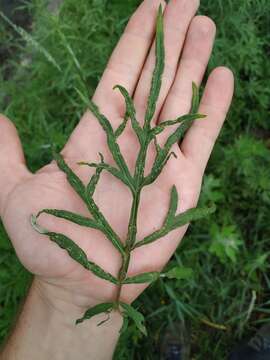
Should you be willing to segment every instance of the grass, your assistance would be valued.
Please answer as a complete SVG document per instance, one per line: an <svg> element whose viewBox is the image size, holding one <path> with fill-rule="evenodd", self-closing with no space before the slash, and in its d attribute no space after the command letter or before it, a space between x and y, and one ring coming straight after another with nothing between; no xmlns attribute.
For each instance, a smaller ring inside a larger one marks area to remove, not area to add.
<svg viewBox="0 0 270 360"><path fill-rule="evenodd" d="M240 338L248 337L262 323L269 322L270 300L269 258L270 224L270 155L269 88L270 68L268 64L270 48L270 35L268 31L270 4L267 0L228 0L218 1L202 0L200 12L212 16L218 27L217 40L208 70L218 65L229 65L236 75L236 93L231 111L208 166L200 201L203 205L210 199L216 202L218 209L216 215L206 220L194 223L172 260L173 264L181 264L194 269L194 277L187 281L159 281L149 288L137 301L137 307L146 315L149 337L143 338L133 326L121 339L116 359L158 359L159 337L168 325L176 321L185 322L190 329L193 346L193 359L226 359L228 352ZM90 87L94 91L111 52L132 12L138 4L139 0L88 0L66 0L61 10L61 17L51 16L45 11L43 1L33 0L29 6L35 20L32 31L34 38L50 52L64 70L61 76L39 52L24 44L8 27L0 22L0 43L8 48L12 42L13 56L0 70L0 107L15 123L21 136L28 165L33 172L51 160L44 124L45 119L53 141L61 148L78 122L85 108L72 88L75 80L71 59L67 55L58 31L59 27L74 48ZM18 261L6 234L1 226L0 231L0 342L4 340L11 325L30 278ZM7 72L14 74L9 80L4 76Z"/></svg>

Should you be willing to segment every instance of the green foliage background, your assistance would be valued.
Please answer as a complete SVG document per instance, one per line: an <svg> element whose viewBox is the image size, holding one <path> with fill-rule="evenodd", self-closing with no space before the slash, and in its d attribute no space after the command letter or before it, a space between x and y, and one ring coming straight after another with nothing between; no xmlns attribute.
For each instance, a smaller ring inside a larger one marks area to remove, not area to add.
<svg viewBox="0 0 270 360"><path fill-rule="evenodd" d="M269 276L270 232L270 69L269 65L270 45L270 4L268 0L201 0L200 13L211 16L218 26L217 39L207 73L217 65L227 65L234 71L236 79L236 92L230 114L209 163L204 181L201 203L205 204L209 199L216 202L218 209L216 214L208 219L194 223L171 262L193 268L193 278L186 280L157 282L146 291L137 302L137 306L146 316L149 336L145 339L132 326L120 341L116 359L158 359L160 339L166 327L176 321L185 323L190 329L190 335L193 345L193 359L226 359L229 350L242 338L248 337L260 324L270 321L270 280ZM62 76L34 49L25 45L6 25L0 22L0 37L1 47L12 48L12 55L0 70L0 109L14 121L20 133L29 168L34 171L51 160L44 125L45 118L53 141L61 148L83 113L84 107L73 88L75 80L72 61L67 55L57 31L59 26L71 44L80 61L90 87L94 91L111 52L132 12L140 2L139 0L65 0L60 12L61 17L49 16L43 0L33 0L27 5L34 18L32 33L35 39L50 51L64 70ZM0 342L4 340L12 323L31 277L20 264L4 230L0 226ZM7 78L6 73L11 73L12 77Z"/></svg>

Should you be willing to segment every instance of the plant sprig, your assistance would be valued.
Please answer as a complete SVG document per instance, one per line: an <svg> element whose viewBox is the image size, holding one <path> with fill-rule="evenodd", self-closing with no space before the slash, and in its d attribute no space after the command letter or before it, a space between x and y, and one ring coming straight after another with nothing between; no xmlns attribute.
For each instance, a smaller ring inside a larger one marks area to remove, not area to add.
<svg viewBox="0 0 270 360"><path fill-rule="evenodd" d="M162 9L160 5L157 19L156 32L156 59L143 127L139 123L136 116L136 110L132 99L127 90L122 85L116 85L113 89L118 89L124 97L126 107L126 111L123 121L114 132L109 120L101 113L97 105L92 102L80 89L76 88L77 94L83 102L96 118L106 134L107 144L116 165L112 166L104 162L102 154L100 163L79 162L78 164L95 168L95 172L86 186L64 160L61 154L53 152L53 156L59 168L66 174L67 180L86 205L91 217L87 217L64 210L54 209L43 209L36 216L32 215L31 222L35 230L49 238L68 253L71 258L98 277L114 284L118 287L117 296L112 302L99 304L87 310L83 317L77 320L76 325L98 314L103 313L109 314L116 309L123 314L125 327L128 319L132 320L141 331L146 334L143 315L136 310L132 306L121 301L121 291L123 284L130 284L151 283L160 278L179 279L190 276L192 269L175 268L166 273L152 272L139 274L129 277L128 272L131 252L141 246L145 246L163 237L172 231L183 226L193 220L202 218L214 212L216 207L190 209L183 213L177 214L178 200L178 194L175 185L171 190L169 208L165 219L161 228L150 234L141 241L137 241L137 222L141 191L144 187L153 183L158 177L173 153L172 148L181 138L187 129L195 120L204 118L206 116L198 113L199 99L199 91L194 82L192 85L193 93L190 113L173 120L168 120L152 127L152 121L154 117L161 88L165 62L164 34ZM72 222L78 225L96 229L102 232L119 252L122 258L122 264L117 277L105 271L98 265L89 260L86 254L74 241L63 234L51 232L37 225L37 218L44 213ZM102 171L107 171L131 190L133 197L126 241L122 241L118 235L113 229L93 199L93 195L99 182ZM131 174L117 141L118 137L122 134L129 120L134 131L139 141L140 147L136 162L134 175ZM145 176L145 167L147 150L152 140L156 144L156 155L153 166L149 174ZM156 136L167 128L178 125L177 127L168 137L163 148L158 144ZM70 45L64 40L64 45L73 59L75 67L81 80L85 84L79 63Z"/></svg>

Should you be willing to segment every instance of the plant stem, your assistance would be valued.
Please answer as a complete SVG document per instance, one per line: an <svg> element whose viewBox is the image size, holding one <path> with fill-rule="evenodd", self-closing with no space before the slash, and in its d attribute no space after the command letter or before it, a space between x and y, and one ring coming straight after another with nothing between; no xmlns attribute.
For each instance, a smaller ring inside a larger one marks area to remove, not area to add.
<svg viewBox="0 0 270 360"><path fill-rule="evenodd" d="M136 240L137 228L137 217L139 205L141 190L137 190L139 191L134 194L133 200L130 217L128 228L128 233L126 243L126 249L130 252Z"/></svg>
<svg viewBox="0 0 270 360"><path fill-rule="evenodd" d="M119 271L118 278L119 283L117 291L116 300L116 304L118 308L119 306L120 298L122 286L122 284L126 277L129 264L130 260L130 252L128 251L126 251L126 256L123 257L122 259L123 259L121 267Z"/></svg>
<svg viewBox="0 0 270 360"><path fill-rule="evenodd" d="M118 278L119 283L117 291L116 303L119 308L119 304L123 282L126 278L130 261L130 255L134 248L134 245L136 241L137 229L137 219L140 199L144 177L144 171L147 153L147 149L150 141L149 140L151 135L150 133L150 129L145 130L145 137L140 149L136 162L134 178L135 190L133 193L133 198L130 216L128 228L128 232L127 237L125 249L125 256L122 257L123 261L121 267L119 271Z"/></svg>
<svg viewBox="0 0 270 360"><path fill-rule="evenodd" d="M138 190L140 191L134 193L129 223L126 243L125 250L125 256L121 257L123 258L121 267L119 271L118 278L119 283L116 300L117 304L119 304L120 296L121 295L122 283L125 279L127 274L128 269L130 260L130 254L132 250L132 248L136 240L137 228L137 216L141 190Z"/></svg>

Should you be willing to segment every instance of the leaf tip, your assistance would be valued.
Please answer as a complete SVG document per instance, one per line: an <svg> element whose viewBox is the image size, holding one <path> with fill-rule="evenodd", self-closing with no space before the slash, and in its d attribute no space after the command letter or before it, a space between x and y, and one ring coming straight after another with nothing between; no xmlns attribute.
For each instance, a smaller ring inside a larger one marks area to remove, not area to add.
<svg viewBox="0 0 270 360"><path fill-rule="evenodd" d="M176 185L173 185L171 190L171 194L174 196L175 194L177 197L178 193L177 190Z"/></svg>
<svg viewBox="0 0 270 360"><path fill-rule="evenodd" d="M192 88L194 91L198 91L198 86L197 85L193 80L192 83Z"/></svg>
<svg viewBox="0 0 270 360"><path fill-rule="evenodd" d="M198 119L206 118L208 116L205 114L198 114Z"/></svg>
<svg viewBox="0 0 270 360"><path fill-rule="evenodd" d="M159 5L157 20L156 27L156 32L159 33L163 33L163 11L162 4Z"/></svg>
<svg viewBox="0 0 270 360"><path fill-rule="evenodd" d="M161 16L162 18L163 10L161 2L159 6L158 12L159 18Z"/></svg>
<svg viewBox="0 0 270 360"><path fill-rule="evenodd" d="M39 225L37 223L37 215L36 217L33 213L32 215L31 213L30 220L32 226L38 233L43 234L48 234L48 231L44 228L43 228Z"/></svg>
<svg viewBox="0 0 270 360"><path fill-rule="evenodd" d="M104 163L104 157L102 153L101 152L97 153L99 154L101 161L101 163Z"/></svg>
<svg viewBox="0 0 270 360"><path fill-rule="evenodd" d="M78 318L75 322L75 325L77 325L83 322L83 320L81 317L79 320Z"/></svg>

